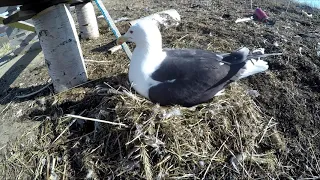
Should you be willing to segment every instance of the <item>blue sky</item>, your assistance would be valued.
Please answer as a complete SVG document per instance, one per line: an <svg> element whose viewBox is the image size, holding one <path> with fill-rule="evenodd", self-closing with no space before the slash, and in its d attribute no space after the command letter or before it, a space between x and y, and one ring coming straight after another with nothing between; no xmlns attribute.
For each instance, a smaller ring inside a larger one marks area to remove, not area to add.
<svg viewBox="0 0 320 180"><path fill-rule="evenodd" d="M295 0L298 2L304 3L310 5L311 7L315 7L320 8L320 0Z"/></svg>

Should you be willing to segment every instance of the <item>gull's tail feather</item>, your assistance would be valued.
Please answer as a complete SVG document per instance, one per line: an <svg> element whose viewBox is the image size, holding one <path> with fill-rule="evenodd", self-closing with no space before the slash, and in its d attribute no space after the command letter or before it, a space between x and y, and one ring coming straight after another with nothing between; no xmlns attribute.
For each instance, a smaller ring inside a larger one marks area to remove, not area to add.
<svg viewBox="0 0 320 180"><path fill-rule="evenodd" d="M250 60L248 60L243 68L243 70L240 75L239 78L240 79L253 75L259 73L266 71L269 67L267 62L259 59L256 60L254 59Z"/></svg>
<svg viewBox="0 0 320 180"><path fill-rule="evenodd" d="M254 59L267 57L272 56L282 55L282 53L271 53L269 54L251 54L247 56L247 59Z"/></svg>
<svg viewBox="0 0 320 180"><path fill-rule="evenodd" d="M253 75L259 73L266 71L269 67L267 62L263 60L259 59L271 56L283 55L281 54L283 53L273 53L265 54L264 52L264 48L260 48L255 50L254 49L253 53L248 55L246 64L243 68L243 71L241 71L239 78L240 79Z"/></svg>

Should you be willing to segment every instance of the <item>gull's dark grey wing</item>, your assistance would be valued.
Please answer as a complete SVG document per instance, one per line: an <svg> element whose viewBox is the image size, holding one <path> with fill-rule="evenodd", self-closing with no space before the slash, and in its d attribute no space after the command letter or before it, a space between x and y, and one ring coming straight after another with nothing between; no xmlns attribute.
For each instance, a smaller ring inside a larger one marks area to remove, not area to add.
<svg viewBox="0 0 320 180"><path fill-rule="evenodd" d="M249 49L247 48L242 48L238 50L237 50L223 56L222 62L225 63L232 65L230 64L236 64L244 62L247 60L247 57L249 53Z"/></svg>
<svg viewBox="0 0 320 180"><path fill-rule="evenodd" d="M218 54L203 50L187 49L165 49L164 51L168 54L160 66L151 76L152 79L163 82L150 88L149 93L149 97L151 101L157 102L162 105L173 104L181 104L185 106L191 106L211 99L213 96L227 85L232 82L234 78L245 64L242 56L231 54L224 57ZM221 63L225 57L228 58L224 60L230 63Z"/></svg>

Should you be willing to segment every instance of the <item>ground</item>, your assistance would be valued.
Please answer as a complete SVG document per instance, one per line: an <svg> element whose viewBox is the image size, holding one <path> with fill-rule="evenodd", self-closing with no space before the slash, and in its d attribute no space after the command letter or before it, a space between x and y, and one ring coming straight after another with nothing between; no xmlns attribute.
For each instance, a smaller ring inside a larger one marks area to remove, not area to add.
<svg viewBox="0 0 320 180"><path fill-rule="evenodd" d="M101 36L98 40L81 40L81 45L86 62L90 82L60 94L53 94L51 87L33 96L21 99L15 96L32 92L46 85L49 78L44 62L33 61L27 68L22 64L11 72L22 72L5 93L0 96L1 128L0 150L1 154L0 174L7 179L11 177L37 178L78 179L126 179L130 178L141 179L258 179L277 179L320 178L320 169L318 161L320 153L320 115L319 111L320 105L320 61L316 51L316 46L319 41L320 11L285 1L262 0L253 2L253 8L260 6L276 23L272 27L256 22L235 23L235 19L245 17L252 12L250 1L186 1L138 1L129 3L121 0L114 2L104 1L105 5L114 19L125 17L134 19L167 9L176 9L181 16L181 25L162 31L164 47L187 48L191 47L221 52L229 52L243 45L250 49L265 48L266 53L283 52L283 56L267 58L269 69L266 73L258 74L233 84L228 89L226 95L214 99L210 102L192 108L172 107L159 107L135 94L127 82L127 74L129 62L123 51L119 51L114 54L107 54L108 47L116 39L103 19L98 19ZM73 114L127 125L115 125L79 120L75 121L65 114ZM127 22L118 22L117 26L121 32L125 32ZM302 9L314 15L311 19L301 13ZM27 56L34 56L41 60L41 53L32 52ZM255 90L259 93L258 97L248 95L251 90Z"/></svg>

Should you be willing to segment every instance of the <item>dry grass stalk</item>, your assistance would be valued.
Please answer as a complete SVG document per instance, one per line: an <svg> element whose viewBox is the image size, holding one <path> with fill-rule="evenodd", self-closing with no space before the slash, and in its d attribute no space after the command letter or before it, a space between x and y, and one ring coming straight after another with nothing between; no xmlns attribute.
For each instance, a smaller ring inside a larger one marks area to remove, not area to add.
<svg viewBox="0 0 320 180"><path fill-rule="evenodd" d="M121 126L128 127L128 125L121 123L119 123L107 121L97 119L84 117L70 114L67 114L64 116L69 117L80 119L92 121L104 123L113 125L117 125Z"/></svg>
<svg viewBox="0 0 320 180"><path fill-rule="evenodd" d="M273 123L278 120L267 117L247 94L243 83L233 84L223 96L215 98L211 101L191 108L173 107L163 107L153 104L130 91L130 85L123 89L119 84L124 85L128 82L120 77L113 77L121 73L127 73L127 63L123 51L112 55L110 62L103 65L99 63L89 69L90 73L96 77L112 77L106 80L107 89L99 89L94 92L94 82L90 81L55 96L59 99L44 112L39 113L48 117L39 128L35 129L36 138L22 138L13 143L8 144L4 152L5 156L1 159L0 172L5 178L19 176L45 179L48 174L45 170L51 170L51 164L46 161L46 157L50 157L50 161L56 159L54 169L57 176L63 179L82 179L92 172L93 176L103 179L193 179L235 179L278 178L285 177L289 179L294 177L315 178L320 173L318 162L319 156L312 145L295 142L291 142L281 134ZM233 50L243 43L251 43L250 46L267 46L268 42L263 40L260 36L261 31L268 37L282 37L270 33L271 29L263 30L261 25L240 23L236 25L232 21L219 19L226 7L238 11L239 7L229 5L229 1L214 1L215 5L222 7L219 11L214 10L209 12L211 20L207 21L202 17L194 16L192 21L185 20L176 30L164 31L165 36L164 41L167 47L187 48L194 47L218 51L229 51ZM71 109L78 113L87 110L84 116L93 118L82 123L73 123L70 127L70 121L65 120L65 114L70 114ZM277 72L272 72L255 78L259 80L266 80L276 87L286 83L279 80ZM286 87L293 87L284 90L289 103L298 104L296 98L298 93L293 82ZM95 59L107 60L105 53L91 53L92 47L84 51ZM267 7L271 4L277 5L276 11L283 10L283 6L278 5L278 1L260 1L261 5ZM106 122L120 122L124 125L100 123L95 130L97 119ZM287 46L291 60L299 57ZM223 26L212 26L211 19L220 21ZM289 34L284 34L287 39L295 35L291 30L285 30ZM228 32L245 32L241 36L230 38L234 34ZM198 10L188 8L189 12L182 12L184 16L194 11L198 14ZM299 137L310 137L299 130ZM288 20L288 16L280 14L280 18ZM98 66L105 70L96 75L99 70ZM266 98L267 91L260 95ZM292 41L293 49L298 45ZM187 37L186 32L194 35ZM48 147L53 141L55 146ZM180 113L172 113L178 109ZM292 167L301 168L296 171ZM290 143L297 146L289 147ZM273 65L278 64L271 60ZM226 30L226 26L231 29ZM227 25L231 22L232 26Z"/></svg>

